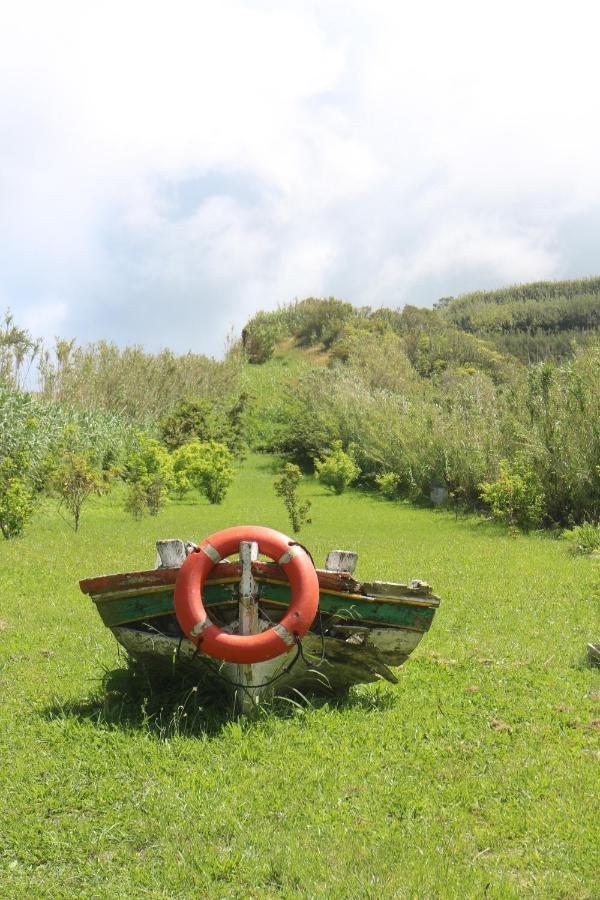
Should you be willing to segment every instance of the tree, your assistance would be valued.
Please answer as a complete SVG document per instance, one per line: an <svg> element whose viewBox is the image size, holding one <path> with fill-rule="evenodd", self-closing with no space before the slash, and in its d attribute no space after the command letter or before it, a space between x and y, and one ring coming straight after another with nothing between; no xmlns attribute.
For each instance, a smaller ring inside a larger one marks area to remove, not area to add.
<svg viewBox="0 0 600 900"><path fill-rule="evenodd" d="M222 502L233 479L232 454L228 447L223 444L212 441L206 442L192 441L178 448L173 455L173 471L177 488L181 496L194 487L207 497L211 503L217 504Z"/></svg>
<svg viewBox="0 0 600 900"><path fill-rule="evenodd" d="M168 450L172 451L193 440L204 441L218 440L222 438L225 428L225 423L217 413L214 404L205 399L200 398L191 400L179 400L159 421L162 440Z"/></svg>
<svg viewBox="0 0 600 900"><path fill-rule="evenodd" d="M82 507L92 494L100 495L106 488L107 482L103 475L102 470L95 466L89 453L75 453L66 451L53 472L53 485L60 498L61 504L65 506L74 519L74 531L78 530Z"/></svg>
<svg viewBox="0 0 600 900"><path fill-rule="evenodd" d="M125 466L125 479L129 485L129 492L125 506L135 517L140 517L147 509L154 517L166 503L168 492L176 485L173 473L173 461L167 450L156 440L141 434L137 434L137 445L130 454Z"/></svg>
<svg viewBox="0 0 600 900"><path fill-rule="evenodd" d="M356 480L360 472L359 468L355 463L353 454L344 452L341 440L334 440L330 450L319 460L315 463L317 478L337 494L343 493L347 486Z"/></svg>
<svg viewBox="0 0 600 900"><path fill-rule="evenodd" d="M260 319L260 313L242 332L242 346L249 362L253 364L262 364L268 361L273 354L276 336L276 330L268 321Z"/></svg>
<svg viewBox="0 0 600 900"><path fill-rule="evenodd" d="M16 389L21 387L23 372L26 376L33 361L40 351L41 346L40 342L33 339L28 331L20 328L15 324L11 311L7 310L0 325L0 381L4 381L8 385Z"/></svg>
<svg viewBox="0 0 600 900"><path fill-rule="evenodd" d="M274 482L274 488L276 495L282 498L285 505L293 532L298 533L304 524L311 524L311 519L307 517L311 506L310 500L300 501L297 492L298 486L303 477L299 467L291 463L287 463L284 467L280 476Z"/></svg>
<svg viewBox="0 0 600 900"><path fill-rule="evenodd" d="M545 497L539 477L523 457L518 457L512 466L505 460L500 461L500 477L494 482L480 484L480 495L482 500L489 505L493 516L513 528L517 527L527 530L540 524L545 512Z"/></svg>
<svg viewBox="0 0 600 900"><path fill-rule="evenodd" d="M5 457L0 463L0 529L5 539L9 539L21 535L27 522L33 513L33 503L31 490L26 477L27 466L25 458L18 459L9 457Z"/></svg>

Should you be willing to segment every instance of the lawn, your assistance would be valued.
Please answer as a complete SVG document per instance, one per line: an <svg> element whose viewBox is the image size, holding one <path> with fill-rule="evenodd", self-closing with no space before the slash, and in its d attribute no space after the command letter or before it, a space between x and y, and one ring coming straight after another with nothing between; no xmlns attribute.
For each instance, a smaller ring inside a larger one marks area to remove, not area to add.
<svg viewBox="0 0 600 900"><path fill-rule="evenodd" d="M254 722L237 721L192 691L160 711L149 684L146 699L128 687L124 658L77 583L84 576L153 566L156 538L199 538L228 525L257 522L288 531L283 508L272 492L273 462L264 456L248 459L222 506L175 501L157 518L135 523L122 511L119 493L97 500L83 511L80 533L73 533L48 501L23 538L0 544L0 897L421 897L597 897L600 860L600 673L585 666L585 642L600 637L600 566L592 560L570 556L564 543L543 535L511 537L489 522L390 503L354 491L336 498L308 478L303 491L313 500L313 522L300 535L318 561L334 546L359 551L358 577L397 580L426 578L443 600L431 630L399 673L399 683L356 687L346 702L315 701L302 708L281 702Z"/></svg>

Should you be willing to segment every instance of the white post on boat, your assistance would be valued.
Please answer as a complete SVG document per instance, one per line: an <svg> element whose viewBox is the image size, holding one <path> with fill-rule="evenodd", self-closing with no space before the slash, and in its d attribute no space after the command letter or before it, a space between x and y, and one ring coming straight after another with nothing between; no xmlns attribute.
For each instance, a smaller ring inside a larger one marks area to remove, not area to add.
<svg viewBox="0 0 600 900"><path fill-rule="evenodd" d="M239 548L239 554L242 568L239 591L239 635L252 635L257 633L259 624L257 596L258 592L256 583L252 574L252 562L258 559L258 544L254 542L241 541ZM252 690L254 683L254 668L252 664L239 664L238 669L238 682L246 688L240 688L240 706L243 713L248 714L254 711L258 698L256 692Z"/></svg>

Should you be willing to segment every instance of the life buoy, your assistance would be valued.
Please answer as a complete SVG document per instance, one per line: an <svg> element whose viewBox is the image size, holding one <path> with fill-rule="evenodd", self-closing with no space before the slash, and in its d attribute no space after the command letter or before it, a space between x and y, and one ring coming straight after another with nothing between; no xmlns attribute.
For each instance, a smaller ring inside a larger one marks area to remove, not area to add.
<svg viewBox="0 0 600 900"><path fill-rule="evenodd" d="M189 555L181 567L176 579L174 599L177 619L184 633L203 653L222 660L242 664L255 663L274 658L288 651L308 630L316 615L319 598L319 582L314 566L306 551L284 534L269 528L258 526L237 526L220 531L204 539L193 553ZM257 635L235 635L224 632L208 618L203 604L202 591L207 575L220 560L238 550L241 541L255 541L261 553L276 561L284 570L290 583L292 598L290 606L279 623Z"/></svg>

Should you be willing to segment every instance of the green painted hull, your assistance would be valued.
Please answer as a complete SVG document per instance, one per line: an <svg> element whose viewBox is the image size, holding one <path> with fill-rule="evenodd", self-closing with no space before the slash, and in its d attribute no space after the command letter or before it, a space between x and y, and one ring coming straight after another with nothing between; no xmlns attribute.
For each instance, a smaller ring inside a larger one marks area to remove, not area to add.
<svg viewBox="0 0 600 900"><path fill-rule="evenodd" d="M425 632L429 629L437 606L437 598L393 597L372 596L320 590L319 611L328 617L334 614L337 621L348 623L369 623ZM165 586L153 588L139 588L113 594L92 595L102 620L108 628L174 614L174 586ZM203 592L203 599L207 609L212 607L215 611L229 607L236 609L238 602L234 584L207 582ZM290 604L291 598L289 584L262 582L260 603L265 607L282 610Z"/></svg>

